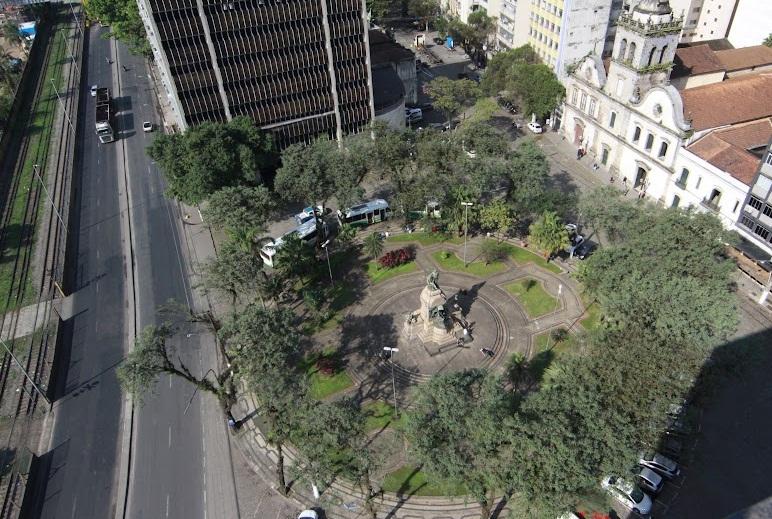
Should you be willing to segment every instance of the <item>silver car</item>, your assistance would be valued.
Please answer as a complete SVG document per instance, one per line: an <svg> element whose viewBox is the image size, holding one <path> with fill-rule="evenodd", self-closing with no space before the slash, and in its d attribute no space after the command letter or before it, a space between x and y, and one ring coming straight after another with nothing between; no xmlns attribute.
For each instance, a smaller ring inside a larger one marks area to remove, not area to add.
<svg viewBox="0 0 772 519"><path fill-rule="evenodd" d="M661 490L664 484L664 481L662 477L651 469L644 467L640 471L635 478L638 485L644 490L654 495L658 494Z"/></svg>
<svg viewBox="0 0 772 519"><path fill-rule="evenodd" d="M672 479L680 475L680 469L677 463L661 454L654 452L648 452L641 455L638 464L643 467L649 468L667 479Z"/></svg>
<svg viewBox="0 0 772 519"><path fill-rule="evenodd" d="M652 501L650 497L637 486L627 481L615 476L607 476L601 483L603 489L623 505L635 512L643 515L647 515L651 512L652 506Z"/></svg>

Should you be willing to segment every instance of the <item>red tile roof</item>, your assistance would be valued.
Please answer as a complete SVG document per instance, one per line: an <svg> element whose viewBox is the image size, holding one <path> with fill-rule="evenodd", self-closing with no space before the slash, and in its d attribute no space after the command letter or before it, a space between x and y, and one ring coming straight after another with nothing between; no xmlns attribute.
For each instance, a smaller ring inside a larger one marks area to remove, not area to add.
<svg viewBox="0 0 772 519"><path fill-rule="evenodd" d="M745 69L752 69L759 66L772 65L772 48L762 45L726 50L716 51L715 56L726 70L730 72Z"/></svg>
<svg viewBox="0 0 772 519"><path fill-rule="evenodd" d="M707 45L699 45L692 47L677 48L675 56L675 67L673 73L673 77L691 76L717 72L724 70L724 66L720 60L716 57L716 53Z"/></svg>
<svg viewBox="0 0 772 519"><path fill-rule="evenodd" d="M761 120L724 129L714 130L687 147L688 150L718 168L747 185L751 185L759 165L760 159L755 155L746 150L766 145L772 137L772 119L766 118Z"/></svg>
<svg viewBox="0 0 772 519"><path fill-rule="evenodd" d="M721 82L680 91L684 107L684 117L691 122L692 128L697 131L761 119L772 115L772 73L759 73L744 75Z"/></svg>

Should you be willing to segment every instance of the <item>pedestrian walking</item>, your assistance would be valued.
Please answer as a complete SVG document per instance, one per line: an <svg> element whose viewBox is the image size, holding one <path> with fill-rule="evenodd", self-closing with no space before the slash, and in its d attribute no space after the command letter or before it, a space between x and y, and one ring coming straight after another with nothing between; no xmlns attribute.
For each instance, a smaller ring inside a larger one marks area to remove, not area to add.
<svg viewBox="0 0 772 519"><path fill-rule="evenodd" d="M122 67L124 71L124 72L128 72L129 71L128 67L127 67L124 65L122 65Z"/></svg>

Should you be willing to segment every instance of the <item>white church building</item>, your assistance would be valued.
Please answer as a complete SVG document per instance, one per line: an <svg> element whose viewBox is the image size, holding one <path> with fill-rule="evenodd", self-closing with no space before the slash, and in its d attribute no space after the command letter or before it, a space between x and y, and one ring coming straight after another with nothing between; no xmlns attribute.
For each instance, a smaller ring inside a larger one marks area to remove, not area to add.
<svg viewBox="0 0 772 519"><path fill-rule="evenodd" d="M683 20L675 18L667 0L641 0L631 12L620 15L611 59L604 63L599 56L591 55L579 61L565 81L566 95L561 121L561 132L578 148L588 151L601 171L612 176L619 185L624 183L640 195L667 205L715 212L728 228L737 229L750 241L772 254L772 228L768 237L737 224L772 134L772 73L748 74L717 83L679 91L669 81Z"/></svg>

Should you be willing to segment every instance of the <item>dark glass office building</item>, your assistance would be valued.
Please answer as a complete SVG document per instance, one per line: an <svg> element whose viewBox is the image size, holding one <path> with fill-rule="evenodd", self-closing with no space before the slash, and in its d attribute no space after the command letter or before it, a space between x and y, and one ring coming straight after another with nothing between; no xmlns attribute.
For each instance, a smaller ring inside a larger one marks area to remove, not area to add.
<svg viewBox="0 0 772 519"><path fill-rule="evenodd" d="M326 134L338 138L346 133L357 131L372 120L374 112L364 0L139 0L140 9L159 71L178 126L183 129L206 121L225 121L240 115L250 116L261 127L273 131L282 145L305 140L315 135Z"/></svg>

